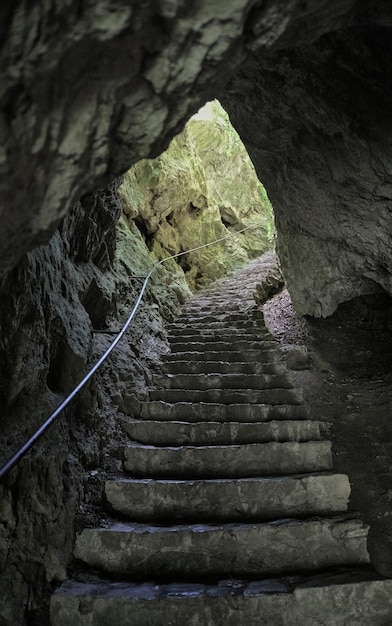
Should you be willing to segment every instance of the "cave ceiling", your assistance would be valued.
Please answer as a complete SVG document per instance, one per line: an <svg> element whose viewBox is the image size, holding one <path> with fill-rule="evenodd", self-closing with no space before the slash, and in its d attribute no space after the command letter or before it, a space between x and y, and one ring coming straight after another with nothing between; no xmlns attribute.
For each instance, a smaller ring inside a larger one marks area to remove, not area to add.
<svg viewBox="0 0 392 626"><path fill-rule="evenodd" d="M391 225L392 205L391 127L392 9L387 1L350 0L205 0L199 1L153 0L141 2L121 0L66 0L62 2L17 0L3 3L0 9L0 216L0 268L3 275L19 261L24 252L47 240L64 216L81 196L105 185L142 158L159 154L195 111L209 98L220 98L242 138L274 205L282 268L296 308L302 313L330 315L339 303L360 294L380 290L392 293Z"/></svg>

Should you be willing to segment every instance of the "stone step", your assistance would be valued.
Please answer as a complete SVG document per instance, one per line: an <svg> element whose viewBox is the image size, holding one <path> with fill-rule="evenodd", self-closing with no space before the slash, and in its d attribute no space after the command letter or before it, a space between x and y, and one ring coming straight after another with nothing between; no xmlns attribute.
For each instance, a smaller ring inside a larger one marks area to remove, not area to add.
<svg viewBox="0 0 392 626"><path fill-rule="evenodd" d="M241 310L251 309L251 310L255 309L255 306L249 306L249 301L248 297L246 302L241 299L241 295L238 289L236 294L228 293L224 290L223 291L201 295L185 304L183 308L194 307L213 306L222 311L233 310L237 308ZM253 305L255 305L255 301L253 301Z"/></svg>
<svg viewBox="0 0 392 626"><path fill-rule="evenodd" d="M177 351L165 354L163 357L164 361L192 360L193 361L215 361L238 362L242 362L246 361L250 363L269 363L283 361L283 354L277 350L262 350L258 349L258 350L222 351L218 352L214 350L202 350L199 352L193 352L190 358L189 352L183 352Z"/></svg>
<svg viewBox="0 0 392 626"><path fill-rule="evenodd" d="M235 297L239 296L238 288L233 288L233 284L229 282L222 284L220 282L216 285L212 285L204 292L197 293L189 302L197 302L201 301L205 299L209 300L214 298L218 299L231 294ZM256 308L255 302L253 300L253 308ZM244 287L244 292L246 289L246 285L240 285Z"/></svg>
<svg viewBox="0 0 392 626"><path fill-rule="evenodd" d="M196 312L215 312L219 315L228 314L237 314L239 313L246 314L246 310L242 302L238 299L231 299L228 301L221 298L206 298L202 299L200 298L182 306L180 312L180 316L190 314Z"/></svg>
<svg viewBox="0 0 392 626"><path fill-rule="evenodd" d="M227 338L234 334L235 334L235 340L238 341L256 342L260 345L260 342L272 342L276 347L276 343L268 332L263 330L259 331L252 329L246 329L234 331L225 329L225 328L217 330L205 329L201 331L198 329L192 329L192 327L188 327L183 329L178 329L177 332L171 331L168 336L169 344L190 342L188 343L200 342L201 339L203 343L218 342L227 342Z"/></svg>
<svg viewBox="0 0 392 626"><path fill-rule="evenodd" d="M332 469L331 443L327 441L312 441L308 442L278 442L226 445L161 447L139 444L129 444L123 449L124 469L135 477L162 478L217 478L274 476L309 472L328 471Z"/></svg>
<svg viewBox="0 0 392 626"><path fill-rule="evenodd" d="M191 359L194 352L204 352L214 351L223 354L230 352L242 351L244 352L253 351L268 352L272 350L279 350L275 341L264 341L262 340L256 341L240 339L234 339L231 341L221 341L212 339L211 341L205 342L203 340L199 341L182 341L174 342L170 345L172 354L173 353L181 352L189 354Z"/></svg>
<svg viewBox="0 0 392 626"><path fill-rule="evenodd" d="M282 442L287 441L314 441L322 439L323 422L307 420L256 422L243 423L237 422L221 422L207 421L194 423L178 421L138 420L123 421L123 428L132 440L145 444L150 444L156 446L185 445L189 444L196 445L209 445L218 444L223 445L253 443L264 443L274 441Z"/></svg>
<svg viewBox="0 0 392 626"><path fill-rule="evenodd" d="M240 311L237 313L217 313L213 307L210 313L202 311L193 311L186 314L184 311L179 318L178 321L184 324L186 323L192 325L195 320L207 327L210 323L214 323L218 322L222 324L232 325L236 326L239 321L239 323L250 322L260 324L261 326L265 326L264 318L262 313L256 314L250 314L246 312Z"/></svg>
<svg viewBox="0 0 392 626"><path fill-rule="evenodd" d="M264 317L262 311L255 309L246 308L242 302L232 300L228 301L223 300L218 302L210 300L204 300L206 301L196 303L191 306L187 305L181 308L177 319L181 321L183 317L188 318L192 316L205 315L211 315L219 317L224 317L232 315L240 316L243 318L255 319L263 321Z"/></svg>
<svg viewBox="0 0 392 626"><path fill-rule="evenodd" d="M267 389L290 389L294 387L287 375L255 375L249 374L245 375L241 374L205 374L201 375L195 374L179 374L171 375L155 375L152 380L157 387L165 389L188 389L197 390L220 389L256 389L260 390Z"/></svg>
<svg viewBox="0 0 392 626"><path fill-rule="evenodd" d="M310 572L343 565L362 565L370 563L366 545L367 529L360 520L343 517L302 520L280 520L276 522L245 524L208 524L164 526L153 526L135 523L131 524L112 524L105 528L85 528L76 540L75 557L91 567L113 575L125 575L139 578L185 576L266 576L294 572Z"/></svg>
<svg viewBox="0 0 392 626"><path fill-rule="evenodd" d="M171 323L184 323L185 319L187 323L191 323L195 319L207 317L212 317L219 320L225 318L229 315L241 316L242 320L250 319L250 321L256 321L264 322L263 318L259 317L255 318L254 316L249 317L248 313L240 306L227 308L223 306L219 307L213 304L206 304L202 306L189 307L185 310L181 309L179 316Z"/></svg>
<svg viewBox="0 0 392 626"><path fill-rule="evenodd" d="M247 289L245 285L241 282L237 284L230 298L227 297L228 294L225 288L221 288L203 293L199 293L193 298L187 301L183 306L184 309L194 306L200 307L210 304L211 302L226 309L232 307L237 306L246 311L256 311L261 312L253 298L254 285L250 288Z"/></svg>
<svg viewBox="0 0 392 626"><path fill-rule="evenodd" d="M225 318L228 316L240 316L240 318L260 321L264 323L264 317L261 311L249 311L239 303L229 302L224 300L218 304L211 302L207 302L180 310L179 314L176 320L180 321L194 317L205 316L211 316L217 318Z"/></svg>
<svg viewBox="0 0 392 626"><path fill-rule="evenodd" d="M347 511L350 488L348 477L342 474L321 474L290 477L202 480L189 481L134 479L110 480L105 483L105 493L107 501L113 510L135 521L164 522L194 522L270 520L289 517L304 517L342 513Z"/></svg>
<svg viewBox="0 0 392 626"><path fill-rule="evenodd" d="M255 276L252 274L251 283L249 283L249 273L248 275L248 279L242 278L241 280L241 272L236 275L237 280L232 276L229 278L220 279L215 282L209 286L207 290L203 293L197 294L197 298L205 295L208 297L216 293L218 295L222 293L233 292L234 295L238 295L238 290L237 285L241 286L244 293L249 294L253 294ZM255 309L256 307L255 302L253 300L252 304Z"/></svg>
<svg viewBox="0 0 392 626"><path fill-rule="evenodd" d="M236 307L244 311L252 313L256 312L260 313L261 311L255 303L253 299L253 289L246 294L242 284L240 289L236 288L233 294L228 298L226 291L220 290L216 292L210 292L205 294L201 294L196 297L188 301L182 306L181 310L186 310L193 307L207 306L212 304L225 310L234 308Z"/></svg>
<svg viewBox="0 0 392 626"><path fill-rule="evenodd" d="M213 585L180 582L158 585L153 583L105 582L84 583L75 581L66 581L51 598L50 616L52 626L106 626L114 621L120 626L185 626L317 626L386 626L392 623L392 580L382 578L365 569L346 569L321 575L267 580L225 580Z"/></svg>
<svg viewBox="0 0 392 626"><path fill-rule="evenodd" d="M204 294L197 295L197 297L190 302L198 302L203 298L207 298L208 300L212 300L216 299L218 302L225 298L230 302L233 300L239 299L241 303L246 300L250 304L247 304L247 308L258 310L256 304L253 299L254 283L252 285L248 285L243 281L239 280L234 283L232 282L225 285L219 284L215 286L211 286ZM239 298L239 290L241 294L241 298Z"/></svg>
<svg viewBox="0 0 392 626"><path fill-rule="evenodd" d="M209 421L262 422L278 419L299 420L308 419L309 415L308 409L304 404L296 405L290 404L284 405L248 404L240 404L224 405L220 403L210 403L200 402L196 404L189 402L168 403L160 401L150 401L139 403L135 402L132 416L147 419L170 420L177 420L190 422Z"/></svg>
<svg viewBox="0 0 392 626"><path fill-rule="evenodd" d="M180 330L198 330L200 333L208 330L212 332L217 331L225 331L235 333L239 330L242 332L247 330L261 333L262 334L269 332L264 324L250 320L235 321L235 324L220 321L215 318L207 324L202 320L195 316L196 317L185 318L181 318L181 320L175 323L169 324L165 327L170 334L177 329Z"/></svg>
<svg viewBox="0 0 392 626"><path fill-rule="evenodd" d="M211 403L234 404L267 404L271 405L288 404L301 404L303 401L303 396L302 389L293 389L279 388L259 390L242 388L244 389L210 389L206 390L182 389L159 389L150 391L150 399L153 401L161 401L169 403L183 402L200 403L198 402Z"/></svg>
<svg viewBox="0 0 392 626"><path fill-rule="evenodd" d="M277 362L273 363L244 362L244 363L237 362L217 361L190 361L189 359L180 361L168 361L160 365L160 371L167 374L187 373L194 374L238 374L261 375L278 375L287 374L287 368L285 364Z"/></svg>

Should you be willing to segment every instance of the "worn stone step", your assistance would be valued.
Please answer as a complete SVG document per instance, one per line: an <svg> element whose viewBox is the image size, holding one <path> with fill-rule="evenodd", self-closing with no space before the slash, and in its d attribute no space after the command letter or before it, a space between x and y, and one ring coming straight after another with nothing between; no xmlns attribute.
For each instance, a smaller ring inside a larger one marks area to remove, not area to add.
<svg viewBox="0 0 392 626"><path fill-rule="evenodd" d="M188 314L183 313L178 319L181 323L186 323L192 325L192 323L197 321L202 324L208 327L210 323L218 323L235 326L239 323L255 323L265 326L264 318L262 313L256 314L249 314L245 312L231 313L217 313L215 309L212 308L211 313L201 311L197 312L195 311Z"/></svg>
<svg viewBox="0 0 392 626"><path fill-rule="evenodd" d="M259 318L263 319L263 312L256 306L249 306L249 300L243 297L243 294L238 294L238 289L236 298L227 298L219 296L220 297L214 298L210 297L203 302L199 301L194 301L193 305L194 307L207 306L211 305L213 310L220 310L222 315L246 315L249 317ZM190 305L188 305L181 310L185 312ZM237 311L231 311L231 307L240 309Z"/></svg>
<svg viewBox="0 0 392 626"><path fill-rule="evenodd" d="M189 354L191 359L194 352L213 351L223 353L241 351L246 352L256 350L264 352L279 350L275 341L256 341L240 339L237 340L236 338L231 341L227 341L212 340L204 343L202 336L200 341L181 341L175 342L170 345L171 351L173 353L181 352Z"/></svg>
<svg viewBox="0 0 392 626"><path fill-rule="evenodd" d="M144 419L172 420L189 421L187 422L213 421L258 422L285 419L295 420L308 419L310 412L305 404L296 405L290 404L285 405L247 404L238 404L226 405L219 403L210 403L200 402L196 404L189 402L170 403L159 401L135 402L132 414L133 417L140 417Z"/></svg>
<svg viewBox="0 0 392 626"><path fill-rule="evenodd" d="M207 374L211 373L228 374L270 375L282 375L287 374L287 368L285 364L279 362L269 363L247 362L242 363L238 362L216 361L190 361L189 359L180 361L168 361L160 364L160 371L167 374L187 373L194 374Z"/></svg>
<svg viewBox="0 0 392 626"><path fill-rule="evenodd" d="M212 314L215 313L219 315L236 314L246 314L243 304L240 300L234 300L230 299L230 301L219 299L205 298L186 304L181 308L179 317L195 314L202 313Z"/></svg>
<svg viewBox="0 0 392 626"><path fill-rule="evenodd" d="M135 523L110 525L106 528L87 528L76 538L75 557L92 567L114 575L136 576L140 580L146 577L202 576L266 576L294 572L311 572L341 565L362 565L370 563L366 545L367 529L360 520L342 517L301 520L281 520L277 522L244 524L212 524L153 526Z"/></svg>
<svg viewBox="0 0 392 626"><path fill-rule="evenodd" d="M212 304L190 308L186 310L181 310L179 315L172 323L173 325L178 324L190 323L194 320L201 318L211 317L215 321L225 318L227 324L228 322L226 318L229 315L241 316L241 320L248 320L254 323L255 319L255 316L249 317L248 315L242 308L238 307L229 309L222 307L219 308ZM257 316L256 320L264 323L263 318ZM238 320L231 321L233 326Z"/></svg>
<svg viewBox="0 0 392 626"><path fill-rule="evenodd" d="M66 581L51 598L50 616L52 626L106 626L115 620L118 625L137 626L161 626L165 624L172 626L273 626L360 626L387 626L392 623L392 580L381 577L366 569L347 569L317 575L267 580L226 580L212 585L180 582L158 585L153 583L109 582L84 583L73 581Z"/></svg>
<svg viewBox="0 0 392 626"><path fill-rule="evenodd" d="M257 343L259 347L263 344L267 344L267 348L271 345L275 348L279 348L274 338L266 332L255 329L232 330L230 329L209 330L194 328L189 328L174 334L170 333L167 338L170 346L179 343L203 343L207 344L214 343L225 343L230 342L231 337L235 337L235 342L246 342Z"/></svg>
<svg viewBox="0 0 392 626"><path fill-rule="evenodd" d="M188 351L182 352L178 350L163 355L164 361L192 360L193 361L208 361L246 362L269 363L283 360L283 355L278 349L268 350L257 349L217 351L213 349L201 349L200 352L192 352L191 357Z"/></svg>
<svg viewBox="0 0 392 626"><path fill-rule="evenodd" d="M248 275L248 279L240 278L241 272L238 273L236 273L230 277L226 277L216 281L208 287L204 294L209 297L210 295L231 292L236 295L238 295L238 288L235 287L239 284L243 289L244 294L249 294L253 293L255 278L253 274L249 285L249 273ZM256 307L255 302L253 300L252 304L255 309ZM200 296L204 295L201 292ZM198 293L197 297L198 299L199 295Z"/></svg>
<svg viewBox="0 0 392 626"><path fill-rule="evenodd" d="M237 404L267 404L271 405L284 404L301 404L303 401L303 394L302 389L293 389L279 388L259 390L242 388L244 389L210 389L206 390L182 389L159 389L150 391L150 399L153 401L159 400L170 403L181 402L188 402L197 403L201 402L208 403Z"/></svg>
<svg viewBox="0 0 392 626"><path fill-rule="evenodd" d="M124 469L134 477L169 478L220 478L269 476L332 470L331 442L327 441L311 441L309 442L277 442L227 445L161 447L139 444L129 444L123 449Z"/></svg>
<svg viewBox="0 0 392 626"><path fill-rule="evenodd" d="M205 293L197 296L192 302L197 302L204 297L212 301L215 297L219 302L224 296L230 303L232 299L237 299L239 295L239 287L241 287L241 301L249 300L250 305L246 305L250 308L257 310L257 307L253 298L254 282L252 285L248 285L243 281L238 280L234 283L232 282L224 284L211 285Z"/></svg>
<svg viewBox="0 0 392 626"><path fill-rule="evenodd" d="M189 300L181 306L180 312L185 312L191 309L203 307L210 307L212 306L221 312L230 312L239 310L243 313L247 313L252 314L257 313L259 314L263 312L255 303L253 296L250 298L244 294L241 288L237 290L236 296L228 298L219 294L219 297L209 295L201 296L197 298Z"/></svg>
<svg viewBox="0 0 392 626"><path fill-rule="evenodd" d="M211 318L211 321L217 321L225 320L225 323L232 322L233 324L239 321L247 320L253 322L265 324L264 318L262 314L255 315L254 313L249 314L243 307L224 307L224 305L218 307L212 304L201 307L195 307L191 309L182 310L178 316L174 321L174 323L178 322L183 323L185 319L188 322L194 319L203 318ZM237 318L229 320L228 317L232 317L234 316Z"/></svg>
<svg viewBox="0 0 392 626"><path fill-rule="evenodd" d="M215 287L214 285L209 286L205 292L197 293L195 298L191 298L190 302L197 302L201 301L205 299L210 300L215 298L219 300L219 299L223 297L232 294L234 298L239 296L238 289L233 289L233 285L230 281L225 284L218 283ZM253 307L257 306L253 300ZM242 286L246 289L245 285Z"/></svg>
<svg viewBox="0 0 392 626"><path fill-rule="evenodd" d="M203 306L210 307L224 313L237 311L236 309L243 314L256 315L262 315L262 311L256 306L252 295L251 297L243 291L241 287L237 289L236 293L226 293L212 294L202 301L201 300L195 301L194 307Z"/></svg>
<svg viewBox="0 0 392 626"><path fill-rule="evenodd" d="M229 297L227 297L227 293L220 290L212 293L201 294L194 298L188 301L182 306L181 310L187 310L188 308L213 305L220 307L225 311L236 307L244 311L252 313L256 312L261 313L261 311L253 299L253 289L246 293L243 285L241 285L241 289L236 288L233 294Z"/></svg>
<svg viewBox="0 0 392 626"><path fill-rule="evenodd" d="M257 332L264 334L269 332L264 324L250 320L239 320L235 322L224 322L220 321L215 317L213 321L211 321L207 324L202 320L195 316L194 318L190 317L189 319L183 318L178 322L170 324L166 326L168 333L171 333L177 329L180 330L185 329L192 330L196 330L203 333L206 330L213 332L220 331L225 331L235 333L239 330L242 331L248 331L246 330Z"/></svg>
<svg viewBox="0 0 392 626"><path fill-rule="evenodd" d="M168 340L171 345L175 343L188 343L200 342L201 339L203 343L218 342L227 342L228 337L235 335L235 341L257 342L259 344L262 342L272 343L276 347L276 343L271 335L266 331L258 331L254 329L233 330L224 328L217 330L205 329L201 331L198 329L193 329L191 326L183 329L178 329L177 332L171 331L168 335Z"/></svg>
<svg viewBox="0 0 392 626"><path fill-rule="evenodd" d="M189 301L182 306L179 313L179 318L183 314L199 310L207 309L215 311L219 314L243 314L241 315L255 316L263 318L263 313L261 309L255 305L254 300L244 297L244 295L240 289L236 297L226 298L213 298L209 297L201 298Z"/></svg>
<svg viewBox="0 0 392 626"><path fill-rule="evenodd" d="M313 441L320 440L325 429L322 422L307 420L276 420L268 422L221 422L207 421L194 423L178 421L136 419L124 421L123 428L131 439L140 443L158 446L183 445L207 445L220 444L224 445L244 443L264 443L272 441Z"/></svg>
<svg viewBox="0 0 392 626"><path fill-rule="evenodd" d="M105 493L107 501L114 511L129 517L134 521L165 522L193 522L270 520L289 517L301 517L342 513L347 511L350 488L348 477L343 474L320 474L290 477L202 480L187 481L183 480L166 480L132 479L112 480L105 482Z"/></svg>
<svg viewBox="0 0 392 626"><path fill-rule="evenodd" d="M283 389L292 389L293 385L287 374L280 375L224 374L205 374L201 375L197 374L155 375L153 378L154 383L157 387L165 389L188 389L197 390L220 389L274 389L278 388Z"/></svg>

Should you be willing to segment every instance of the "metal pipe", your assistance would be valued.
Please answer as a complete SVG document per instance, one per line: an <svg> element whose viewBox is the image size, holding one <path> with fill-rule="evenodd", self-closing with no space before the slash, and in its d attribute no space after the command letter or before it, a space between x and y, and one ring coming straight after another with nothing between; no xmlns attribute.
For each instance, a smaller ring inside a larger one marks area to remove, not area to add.
<svg viewBox="0 0 392 626"><path fill-rule="evenodd" d="M11 470L26 454L56 420L57 418L71 402L92 377L121 340L131 323L136 313L141 302L148 283L152 275L157 268L167 261L204 248L227 239L235 235L264 224L264 221L252 225L213 241L174 255L166 257L154 265L144 280L141 290L134 306L122 329L104 353L69 395L61 403L57 408L26 442L0 469L0 481L2 481Z"/></svg>

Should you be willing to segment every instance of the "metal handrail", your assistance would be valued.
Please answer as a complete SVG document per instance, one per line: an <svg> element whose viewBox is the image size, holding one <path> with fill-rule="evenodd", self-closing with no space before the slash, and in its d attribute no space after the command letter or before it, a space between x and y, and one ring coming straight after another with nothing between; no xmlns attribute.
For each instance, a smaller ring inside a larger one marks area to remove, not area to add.
<svg viewBox="0 0 392 626"><path fill-rule="evenodd" d="M165 262L199 250L223 241L243 232L264 224L263 220L252 225L208 243L196 247L167 257L156 263L145 278L139 295L133 308L125 323L117 336L103 354L73 390L61 403L57 408L26 442L0 469L0 480L1 482L16 464L21 460L59 416L87 383L111 353L120 341L130 325L138 309L149 281L155 270Z"/></svg>

